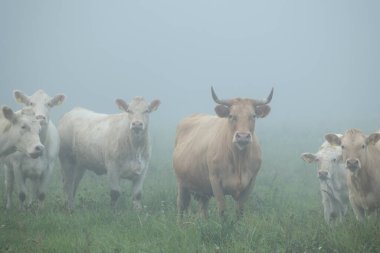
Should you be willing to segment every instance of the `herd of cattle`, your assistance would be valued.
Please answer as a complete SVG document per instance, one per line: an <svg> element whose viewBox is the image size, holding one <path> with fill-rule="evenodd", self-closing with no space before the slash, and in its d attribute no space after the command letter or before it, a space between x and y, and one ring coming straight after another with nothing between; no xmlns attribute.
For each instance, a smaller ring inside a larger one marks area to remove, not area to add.
<svg viewBox="0 0 380 253"><path fill-rule="evenodd" d="M15 100L25 107L17 112L6 106L1 107L0 120L0 162L5 172L6 201L5 205L7 209L11 208L12 190L17 189L22 209L36 200L41 205L45 198L51 173L58 157L60 161L62 171L64 191L67 196L67 206L71 211L74 207L74 198L79 184L86 170L90 170L99 175L106 174L110 185L111 204L115 204L120 194L120 179L129 179L132 183L133 208L140 209L143 183L148 169L151 151L148 130L150 113L157 110L160 104L159 99L148 103L141 97L136 97L128 103L121 99L116 99L116 104L123 112L119 114L101 114L82 108L75 108L63 115L56 127L49 117L51 107L62 104L66 97L61 94L51 97L40 89L30 97L19 91L14 92ZM261 100L237 98L233 99L219 99L211 87L212 97L216 104L215 111L217 116L198 114L182 119L177 128L173 158L173 166L177 181L177 207L180 216L188 207L192 196L199 202L201 214L207 218L209 200L213 195L216 200L220 216L224 216L226 208L225 195L231 195L236 202L236 211L238 216L242 214L244 206L254 186L256 177L261 165L261 150L254 131L256 118L265 118L270 112L269 104L273 95L273 88L266 100ZM349 129L343 134L327 134L324 142L317 153L304 153L300 156L305 162L317 164L325 221L330 224L341 221L351 205L356 217L360 220L380 206L380 132L367 135L356 129ZM25 184L29 180L31 188Z"/></svg>

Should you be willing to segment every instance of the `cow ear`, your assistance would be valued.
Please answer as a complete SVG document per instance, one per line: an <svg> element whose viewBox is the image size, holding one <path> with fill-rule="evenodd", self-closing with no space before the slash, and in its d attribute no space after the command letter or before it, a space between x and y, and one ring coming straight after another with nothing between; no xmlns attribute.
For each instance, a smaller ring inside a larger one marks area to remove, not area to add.
<svg viewBox="0 0 380 253"><path fill-rule="evenodd" d="M270 106L266 105L260 105L255 107L256 116L260 118L264 118L265 117L269 114L271 110Z"/></svg>
<svg viewBox="0 0 380 253"><path fill-rule="evenodd" d="M301 160L302 158L305 162L310 163L315 162L316 160L316 156L314 154L308 153L303 153L301 156Z"/></svg>
<svg viewBox="0 0 380 253"><path fill-rule="evenodd" d="M27 105L27 106L30 105L30 101L28 97L22 92L18 90L16 90L12 93L14 93L14 97L17 103L19 103Z"/></svg>
<svg viewBox="0 0 380 253"><path fill-rule="evenodd" d="M122 110L123 110L127 112L128 108L128 104L122 99L116 99L116 103L119 109Z"/></svg>
<svg viewBox="0 0 380 253"><path fill-rule="evenodd" d="M11 123L15 123L17 122L17 118L15 114L12 109L6 106L3 106L2 108L2 112L5 118L11 122Z"/></svg>
<svg viewBox="0 0 380 253"><path fill-rule="evenodd" d="M218 105L215 107L215 111L218 116L224 118L229 116L230 112L230 108L226 106L222 105Z"/></svg>
<svg viewBox="0 0 380 253"><path fill-rule="evenodd" d="M380 133L375 133L371 134L368 138L367 136L366 143L368 145L375 145L380 139Z"/></svg>
<svg viewBox="0 0 380 253"><path fill-rule="evenodd" d="M61 94L57 95L48 102L48 106L51 107L52 107L62 104L65 99L65 95Z"/></svg>
<svg viewBox="0 0 380 253"><path fill-rule="evenodd" d="M341 140L339 136L335 134L327 134L326 136L325 134L325 139L330 145L335 146L340 146L341 144Z"/></svg>
<svg viewBox="0 0 380 253"><path fill-rule="evenodd" d="M149 112L156 111L158 108L160 104L160 100L154 100L150 103L149 108Z"/></svg>

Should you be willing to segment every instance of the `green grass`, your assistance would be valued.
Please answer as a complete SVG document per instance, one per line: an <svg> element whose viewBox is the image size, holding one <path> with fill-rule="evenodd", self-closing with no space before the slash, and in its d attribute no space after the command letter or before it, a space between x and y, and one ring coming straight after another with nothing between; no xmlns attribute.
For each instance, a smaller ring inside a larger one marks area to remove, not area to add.
<svg viewBox="0 0 380 253"><path fill-rule="evenodd" d="M110 207L109 190L106 177L99 177L88 171L81 183L77 197L75 212L69 213L63 208L64 198L59 167L55 171L44 208L37 211L19 211L17 207L17 199L14 195L14 209L5 212L3 203L0 209L0 252L111 252L115 253L128 252L318 252L380 252L380 231L378 217L370 217L366 223L358 223L350 212L343 223L331 228L324 222L316 172L298 158L301 152L317 150L319 134L295 139L281 133L271 134L269 132L259 135L262 145L264 162L256 181L255 189L246 205L244 217L237 221L235 217L235 202L227 196L228 212L227 218L223 223L219 218L214 198L210 203L210 218L206 220L199 218L196 212L198 207L193 200L191 204L191 211L186 215L181 223L177 223L176 206L176 182L171 166L172 137L164 136L165 142L157 137L153 138L153 154L151 166L144 185L143 202L143 210L139 213L132 209L130 183L126 181L122 184L123 192L115 209ZM2 186L1 194L5 193Z"/></svg>

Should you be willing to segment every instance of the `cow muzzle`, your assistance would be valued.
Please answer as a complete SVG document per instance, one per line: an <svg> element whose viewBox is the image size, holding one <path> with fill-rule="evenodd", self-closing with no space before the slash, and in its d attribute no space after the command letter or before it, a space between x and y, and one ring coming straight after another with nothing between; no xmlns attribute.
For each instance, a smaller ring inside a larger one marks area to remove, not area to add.
<svg viewBox="0 0 380 253"><path fill-rule="evenodd" d="M43 115L37 115L36 118L39 122L41 126L43 126L47 125L47 117Z"/></svg>
<svg viewBox="0 0 380 253"><path fill-rule="evenodd" d="M359 168L360 170L361 165L359 160L357 159L347 159L346 164L346 168L350 170L352 172L354 172L358 170Z"/></svg>
<svg viewBox="0 0 380 253"><path fill-rule="evenodd" d="M235 143L240 150L244 149L249 144L252 142L252 137L251 133L247 132L236 132L234 136L233 142Z"/></svg>
<svg viewBox="0 0 380 253"><path fill-rule="evenodd" d="M141 121L133 121L130 126L131 130L132 130L136 133L139 133L143 131L144 129L144 123Z"/></svg>
<svg viewBox="0 0 380 253"><path fill-rule="evenodd" d="M30 151L28 155L32 158L35 159L42 155L44 150L44 146L41 144L38 145L37 144L31 153Z"/></svg>
<svg viewBox="0 0 380 253"><path fill-rule="evenodd" d="M323 170L319 170L318 172L318 176L320 180L327 180L328 178L328 171Z"/></svg>

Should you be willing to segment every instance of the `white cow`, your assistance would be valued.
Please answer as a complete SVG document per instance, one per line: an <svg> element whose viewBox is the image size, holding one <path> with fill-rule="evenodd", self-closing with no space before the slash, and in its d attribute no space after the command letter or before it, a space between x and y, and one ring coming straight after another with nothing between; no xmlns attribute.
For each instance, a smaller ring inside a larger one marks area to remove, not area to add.
<svg viewBox="0 0 380 253"><path fill-rule="evenodd" d="M45 149L42 155L36 159L32 159L20 152L16 152L8 156L4 159L6 167L6 195L7 199L6 208L11 208L11 197L15 183L18 189L19 198L21 202L21 206L24 206L24 202L26 198L27 192L26 180L29 179L31 181L32 193L29 204L36 198L42 203L45 198L50 176L58 155L60 142L58 132L54 124L49 118L49 112L52 107L59 105L64 101L65 97L64 95L60 94L52 98L47 95L44 91L39 90L31 96L27 96L19 91L15 91L14 94L16 101L23 104L35 113L35 117L39 120L41 127L40 138L45 147Z"/></svg>
<svg viewBox="0 0 380 253"><path fill-rule="evenodd" d="M309 163L316 163L318 167L318 174L320 185L320 189L322 197L322 202L324 210L324 216L325 220L328 224L332 224L336 221L341 221L343 216L347 213L348 208L350 204L349 201L345 167L342 158L342 149L338 146L332 146L326 140L321 146L319 150L316 154L304 153L300 156L303 160Z"/></svg>
<svg viewBox="0 0 380 253"><path fill-rule="evenodd" d="M114 205L120 194L121 189L119 184L120 178L132 180L133 187L133 206L137 209L141 208L141 195L143 183L148 168L148 164L150 157L150 148L148 132L149 113L156 110L160 104L160 100L154 100L149 104L141 97L136 97L128 104L122 99L115 100L118 107L127 113L123 113L110 115L97 113L83 108L76 108L65 114L59 122L58 128L61 139L61 147L59 155L63 174L64 190L68 197L68 209L74 208L74 199L77 188L84 174L85 170L90 170L99 175L107 174L109 180L111 191L111 203Z"/></svg>
<svg viewBox="0 0 380 253"><path fill-rule="evenodd" d="M0 158L10 154L16 151L24 153L32 158L36 158L41 155L44 148L40 141L39 134L41 127L39 123L35 118L34 114L29 110L23 110L15 112L10 108L6 106L2 106L0 114Z"/></svg>

